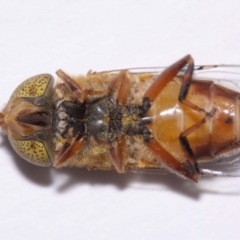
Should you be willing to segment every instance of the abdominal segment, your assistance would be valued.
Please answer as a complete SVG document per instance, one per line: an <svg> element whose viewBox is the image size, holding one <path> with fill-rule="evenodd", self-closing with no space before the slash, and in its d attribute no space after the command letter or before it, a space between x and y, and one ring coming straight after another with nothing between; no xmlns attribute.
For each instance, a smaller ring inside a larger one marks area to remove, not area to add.
<svg viewBox="0 0 240 240"><path fill-rule="evenodd" d="M160 143L180 161L184 161L186 156L179 141L180 134L195 124L205 119L205 122L197 128L190 134L187 137L192 150L197 160L200 162L205 160L210 161L214 159L217 155L235 147L239 147L239 93L230 90L217 85L210 81L192 81L188 93L187 98L189 101L206 110L206 113L195 111L180 103L177 98L181 83L181 78L175 78L158 96L153 104L150 115L155 116L151 127L153 134Z"/></svg>

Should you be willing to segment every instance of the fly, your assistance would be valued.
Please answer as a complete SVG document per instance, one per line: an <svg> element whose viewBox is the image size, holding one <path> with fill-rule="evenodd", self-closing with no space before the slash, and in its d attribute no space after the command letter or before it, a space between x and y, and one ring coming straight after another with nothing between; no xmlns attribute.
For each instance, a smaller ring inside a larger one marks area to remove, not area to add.
<svg viewBox="0 0 240 240"><path fill-rule="evenodd" d="M72 77L59 69L56 73L60 80L55 86L53 78L50 74L41 74L28 79L18 86L0 115L0 125L15 151L23 158L29 162L39 166L48 167L52 165L58 168L68 166L86 167L88 169L115 170L119 173L133 171L160 172L167 171L187 179L197 182L202 175L224 175L223 171L213 171L210 166L220 166L223 161L228 167L233 165L234 159L238 159L240 142L240 93L217 84L209 78L197 79L192 75L199 71L207 69L213 69L219 66L202 66L194 67L194 59L189 54L163 70L154 69L142 71L122 70L93 73L89 72L86 76ZM235 176L231 173L226 175Z"/></svg>

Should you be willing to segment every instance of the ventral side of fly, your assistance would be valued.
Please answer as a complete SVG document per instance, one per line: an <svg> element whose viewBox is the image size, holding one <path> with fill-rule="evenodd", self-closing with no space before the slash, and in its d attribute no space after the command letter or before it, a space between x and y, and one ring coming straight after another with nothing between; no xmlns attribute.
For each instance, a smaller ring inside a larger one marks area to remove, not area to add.
<svg viewBox="0 0 240 240"><path fill-rule="evenodd" d="M201 164L211 164L234 155L239 149L239 140L240 136L239 125L239 93L214 83L210 78L196 79L193 75L195 70L193 58L189 54L161 71L134 72L130 70L125 70L94 73L89 72L86 76L72 77L61 70L56 71L60 81L54 86L52 75L46 74L37 75L23 82L13 93L8 103L0 115L0 124L4 133L8 136L10 142L16 152L27 161L40 166L52 166L56 167L73 166L84 167L88 169L115 170L120 173L143 170L149 171L153 170L160 171L165 170L191 180L198 181L204 170Z"/></svg>

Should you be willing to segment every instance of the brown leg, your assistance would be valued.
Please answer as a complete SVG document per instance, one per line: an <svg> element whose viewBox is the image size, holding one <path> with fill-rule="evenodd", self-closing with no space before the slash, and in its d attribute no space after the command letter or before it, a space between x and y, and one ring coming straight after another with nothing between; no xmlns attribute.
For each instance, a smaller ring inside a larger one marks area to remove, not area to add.
<svg viewBox="0 0 240 240"><path fill-rule="evenodd" d="M186 100L185 100L188 90L190 84L192 79L192 76L194 68L194 61L191 55L186 55L186 56L176 62L164 70L158 77L145 93L143 99L147 98L151 101L155 101L154 100L164 87L176 76L182 68L188 64L188 66L184 76L183 82L180 90L178 99L183 103L194 110L198 111L202 111L205 112L205 111L194 104Z"/></svg>
<svg viewBox="0 0 240 240"><path fill-rule="evenodd" d="M116 148L115 148L110 144L108 143L92 137L90 138L93 145L101 145L108 149L109 155L111 159L113 165L118 173L123 173L125 172L124 155L126 151L125 150L125 137L122 135L121 137L117 139L116 144Z"/></svg>
<svg viewBox="0 0 240 240"><path fill-rule="evenodd" d="M187 61L188 61L188 67L186 71L184 76L182 85L179 94L179 98L178 96L179 101L186 105L190 108L196 111L200 111L205 112L205 110L190 102L185 99L191 82L192 81L192 77L194 69L194 61L192 57L190 55Z"/></svg>
<svg viewBox="0 0 240 240"><path fill-rule="evenodd" d="M70 158L80 151L83 147L86 139L86 136L78 137L72 140L72 132L73 131L69 130L66 143L64 144L62 148L57 155L55 159L54 167L59 167Z"/></svg>
<svg viewBox="0 0 240 240"><path fill-rule="evenodd" d="M116 140L116 146L115 150L114 148L109 149L109 153L113 164L116 169L118 173L124 173L125 171L125 159L127 159L126 142L125 136L123 135ZM117 103L123 106L127 103L127 97L130 91L130 80L127 75L126 71L121 71L119 75L109 84L109 88L111 92L116 85L116 84L120 84L119 87L117 97Z"/></svg>
<svg viewBox="0 0 240 240"><path fill-rule="evenodd" d="M1 127L4 123L4 114L0 112L0 125Z"/></svg>
<svg viewBox="0 0 240 240"><path fill-rule="evenodd" d="M112 92L113 90L119 82L123 81L124 78L126 74L126 71L123 70L121 71L120 72L113 80L112 79L108 86L109 92Z"/></svg>
<svg viewBox="0 0 240 240"><path fill-rule="evenodd" d="M184 151L187 157L187 158L192 166L193 167L195 167L198 174L200 173L199 166L198 168L197 162L191 148L187 138L187 136L196 130L207 121L206 120L204 117L202 120L190 127L181 133L179 137L179 140Z"/></svg>
<svg viewBox="0 0 240 240"><path fill-rule="evenodd" d="M118 91L117 102L121 105L125 105L127 102L127 98L129 94L130 90L130 80L127 75L126 71L122 71L119 75L118 82L120 82L120 85Z"/></svg>
<svg viewBox="0 0 240 240"><path fill-rule="evenodd" d="M186 161L182 163L177 160L167 151L153 138L152 138L149 143L145 142L145 145L154 153L156 157L162 161L168 167L174 171L181 174L182 175L187 178L196 182L197 182L200 177L199 171L198 170L198 166L193 166L187 159Z"/></svg>
<svg viewBox="0 0 240 240"><path fill-rule="evenodd" d="M104 91L96 91L89 89L82 89L73 79L60 69L56 72L56 73L59 78L62 79L65 84L68 88L74 95L78 100L79 102L83 102L87 99L88 95L100 95L109 93L109 90L107 89Z"/></svg>
<svg viewBox="0 0 240 240"><path fill-rule="evenodd" d="M59 70L55 72L59 78L62 79L65 84L68 88L80 102L84 102L87 98L88 95L98 95L107 94L113 91L117 84L120 84L118 92L122 94L118 96L118 102L123 105L125 104L127 97L128 92L129 94L130 84L130 80L127 76L126 71L121 71L109 84L108 89L101 91L96 91L88 89L82 89L73 79L60 69Z"/></svg>
<svg viewBox="0 0 240 240"><path fill-rule="evenodd" d="M116 140L116 149L113 148L113 147L109 149L109 153L113 164L115 168L118 173L123 173L126 171L125 166L125 159L127 159L126 153L126 142L125 137L123 134L121 137Z"/></svg>
<svg viewBox="0 0 240 240"><path fill-rule="evenodd" d="M190 62L191 63L192 62L192 58L189 54L181 59L164 70L158 77L155 81L144 94L144 98L147 97L152 101L156 98L156 97L167 84L177 75L182 68ZM192 68L192 65L189 67Z"/></svg>
<svg viewBox="0 0 240 240"><path fill-rule="evenodd" d="M180 137L186 137L196 130L202 125L206 122L206 118L204 117L203 119L190 127L183 131L180 135Z"/></svg>
<svg viewBox="0 0 240 240"><path fill-rule="evenodd" d="M73 79L60 69L56 71L57 76L61 79L62 79L65 84L68 88L80 102L84 102L87 96L86 93Z"/></svg>

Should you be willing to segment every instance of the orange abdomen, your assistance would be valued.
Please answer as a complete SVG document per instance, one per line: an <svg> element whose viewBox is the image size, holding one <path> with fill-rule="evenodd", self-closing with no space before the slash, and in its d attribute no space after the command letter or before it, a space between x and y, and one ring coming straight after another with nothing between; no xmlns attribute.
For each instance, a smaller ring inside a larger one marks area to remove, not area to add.
<svg viewBox="0 0 240 240"><path fill-rule="evenodd" d="M182 80L180 77L176 77L173 81L169 82L167 86L161 91L153 103L149 115L153 117L153 121L149 127L150 128L155 139L170 153L177 159L182 162L187 158L179 141L180 134L205 119L205 123L202 124L194 129L187 137L190 146L197 160L213 158L230 149L239 146L239 93L215 84L210 81L192 81L190 85L186 100L207 111L197 111L192 109L186 105L179 102L178 98Z"/></svg>

